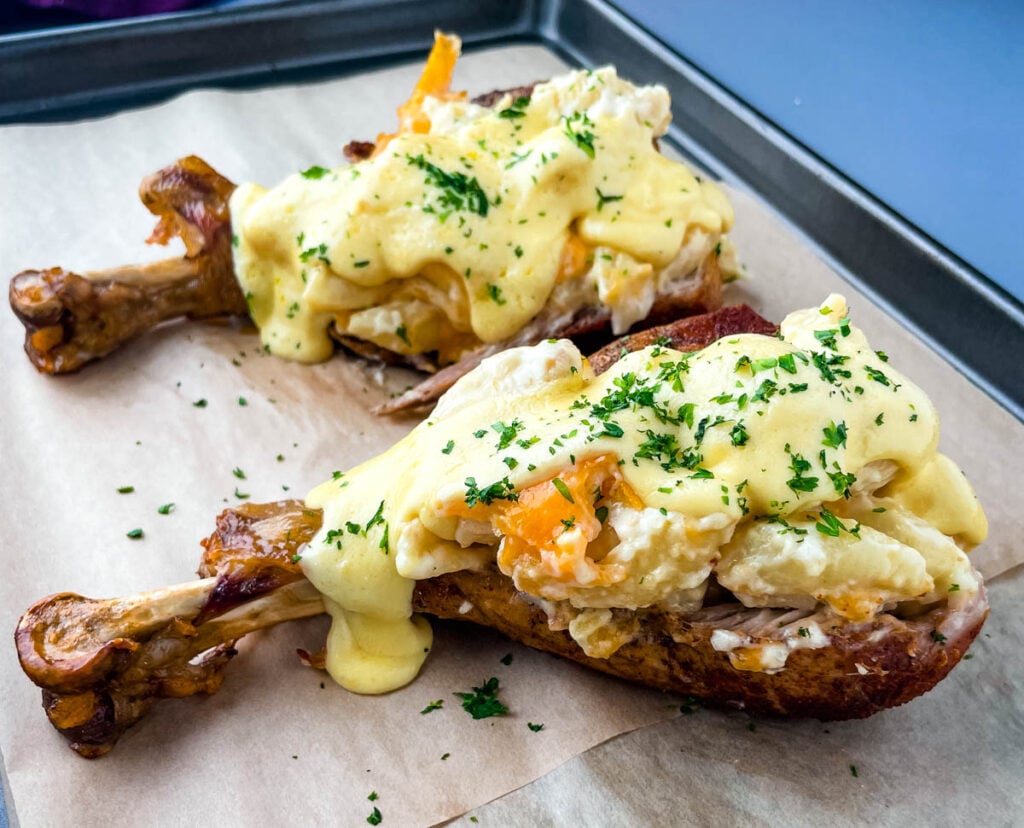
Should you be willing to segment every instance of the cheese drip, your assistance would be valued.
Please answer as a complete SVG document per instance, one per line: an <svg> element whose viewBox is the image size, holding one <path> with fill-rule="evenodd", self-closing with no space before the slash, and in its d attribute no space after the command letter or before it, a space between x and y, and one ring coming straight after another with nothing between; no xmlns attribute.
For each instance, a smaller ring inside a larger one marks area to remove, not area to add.
<svg viewBox="0 0 1024 828"><path fill-rule="evenodd" d="M329 171L318 167L290 177L273 189L243 183L231 198L235 270L266 348L277 355L308 362L325 360L333 350L329 327L406 355L437 351L442 361L454 361L466 348L510 338L551 302L565 307L602 306L610 310L618 333L648 314L657 289L688 273L721 246L733 219L732 208L716 185L699 179L684 165L664 158L653 146L671 121L669 96L662 86L636 87L618 78L613 67L591 72L574 72L537 86L529 100L508 97L493 108L427 97L423 104L431 131L396 135L372 160Z"/></svg>
<svg viewBox="0 0 1024 828"><path fill-rule="evenodd" d="M823 603L854 621L907 601L968 600L979 588L962 547L985 538L985 518L967 482L938 451L938 417L926 395L889 364L848 321L845 300L833 294L821 307L789 315L778 338L750 334L722 339L691 355L656 346L626 356L597 378L572 344L564 341L506 351L464 377L442 398L431 417L385 454L315 489L307 503L325 510L323 529L303 553L303 569L316 586L382 651L390 634L409 641L422 632L410 618L413 581L453 571L499 564L522 591L566 609L570 634L592 655L608 655L629 636L613 628L614 610L654 607L680 611L699 606L710 573L750 606L811 607ZM379 679L376 690L390 689L415 674L407 669ZM412 646L395 645L413 665Z"/></svg>

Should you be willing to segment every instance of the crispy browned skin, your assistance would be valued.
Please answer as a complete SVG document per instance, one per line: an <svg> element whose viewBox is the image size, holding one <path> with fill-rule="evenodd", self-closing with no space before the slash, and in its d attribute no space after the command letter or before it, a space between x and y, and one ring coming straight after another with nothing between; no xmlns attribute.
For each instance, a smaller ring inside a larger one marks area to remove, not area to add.
<svg viewBox="0 0 1024 828"><path fill-rule="evenodd" d="M855 625L823 611L746 609L721 590L709 591L708 606L687 616L648 609L638 616L635 638L606 660L588 658L562 627L516 590L512 581L495 570L460 572L418 582L413 597L415 611L487 625L518 641L620 677L729 706L773 714L838 719L862 717L905 702L930 689L955 666L983 624L988 611L984 591L970 605L954 612L944 603L911 620L885 614ZM293 500L224 510L212 535L205 540L199 580L125 599L94 601L67 592L41 600L22 615L15 636L20 662L28 677L43 689L44 708L51 722L83 757L101 756L160 699L216 692L237 639L250 631L324 611L321 598L304 577L294 557L321 527L321 513ZM785 669L776 675L739 670L709 643L714 629L738 630L754 640L776 640L782 629L809 623L812 618L830 638L829 648L791 652ZM737 308L626 338L591 361L599 373L625 353L665 339L686 347L706 345L715 336L729 336L752 329L770 333L775 327L746 308ZM323 661L302 651L304 661L322 666Z"/></svg>
<svg viewBox="0 0 1024 828"><path fill-rule="evenodd" d="M639 615L635 637L607 659L589 658L562 628L497 570L456 572L416 583L413 610L442 618L474 622L496 629L512 639L625 679L752 712L833 720L865 717L926 693L956 665L980 629L988 613L984 590L970 606L953 613L945 603L912 620L885 614L856 625L824 612L746 608L729 599L688 615L648 609ZM314 536L321 516L297 500L269 504L249 504L221 513L215 533L208 540L200 573L211 577L127 599L96 601L65 593L42 600L24 614L15 635L20 661L28 677L43 689L44 708L52 724L70 740L72 748L89 759L103 754L160 699L217 692L238 637L257 629L323 612L322 599L291 559L299 545ZM812 618L831 639L827 648L791 652L784 670L775 675L739 670L709 643L714 629L740 630L754 640L776 641L781 627L805 624Z"/></svg>
<svg viewBox="0 0 1024 828"><path fill-rule="evenodd" d="M772 335L778 331L777 326L763 318L747 305L736 305L722 308L712 312L683 318L668 324L655 326L620 338L603 347L589 357L589 362L595 373L600 374L616 362L625 353L660 344L681 351L697 350L716 340L741 333Z"/></svg>
<svg viewBox="0 0 1024 828"><path fill-rule="evenodd" d="M9 294L11 307L26 328L25 350L34 366L41 372L52 374L73 372L162 322L183 317L194 319L227 314L246 314L247 307L232 270L228 200L235 186L193 155L144 179L139 196L159 221L149 241L165 244L174 236L181 237L187 249L184 258L79 275L59 268L23 271L11 280Z"/></svg>

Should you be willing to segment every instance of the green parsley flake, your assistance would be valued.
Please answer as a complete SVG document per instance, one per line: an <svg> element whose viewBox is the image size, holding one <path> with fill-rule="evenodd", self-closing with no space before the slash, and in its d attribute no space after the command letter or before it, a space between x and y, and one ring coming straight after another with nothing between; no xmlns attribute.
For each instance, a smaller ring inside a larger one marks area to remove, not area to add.
<svg viewBox="0 0 1024 828"><path fill-rule="evenodd" d="M235 477L242 480L246 479L246 475L242 469L238 467L235 467L232 472Z"/></svg>
<svg viewBox="0 0 1024 828"><path fill-rule="evenodd" d="M427 161L422 154L411 156L407 154L406 158L409 164L425 172L427 184L435 187L441 191L436 204L441 210L442 221L451 211L468 211L483 217L487 216L490 203L476 177L470 178L460 172L448 172ZM431 207L429 211L436 212L436 208Z"/></svg>
<svg viewBox="0 0 1024 828"><path fill-rule="evenodd" d="M450 439L447 443L444 448L441 449L441 453L447 455L451 454L455 446L455 441Z"/></svg>
<svg viewBox="0 0 1024 828"><path fill-rule="evenodd" d="M379 809L375 806L371 814L366 818L366 822L371 825L375 826L381 824L382 820L382 815Z"/></svg>
<svg viewBox="0 0 1024 828"><path fill-rule="evenodd" d="M567 484L558 477L552 479L552 483L558 492L568 501L573 504L575 503L574 499L567 485Z"/></svg>
<svg viewBox="0 0 1024 828"><path fill-rule="evenodd" d="M318 180L322 178L331 171L320 166L314 165L305 170L301 174L303 178L314 180Z"/></svg>
<svg viewBox="0 0 1024 828"><path fill-rule="evenodd" d="M437 710L443 709L443 700L436 700L428 703L420 712L421 715L425 715Z"/></svg>
<svg viewBox="0 0 1024 828"><path fill-rule="evenodd" d="M594 123L585 113L577 112L569 116L563 116L565 127L564 134L583 152L591 159L594 159L596 154L594 144L595 134L585 127L593 127Z"/></svg>
<svg viewBox="0 0 1024 828"><path fill-rule="evenodd" d="M117 488L117 492L120 494L126 494L135 492L134 486L130 485L125 485L127 486L122 486Z"/></svg>
<svg viewBox="0 0 1024 828"><path fill-rule="evenodd" d="M173 502L169 502L162 505L158 507L157 512L162 515L167 515L174 509L175 505Z"/></svg>
<svg viewBox="0 0 1024 828"><path fill-rule="evenodd" d="M199 408L203 408L207 407L207 400L204 398L200 398L202 399L197 400L192 403L193 406Z"/></svg>
<svg viewBox="0 0 1024 828"><path fill-rule="evenodd" d="M497 697L499 682L497 678L491 677L485 681L482 687L473 687L471 693L455 693L462 701L462 706L475 720L499 716L504 716L508 714L508 709Z"/></svg>
<svg viewBox="0 0 1024 828"><path fill-rule="evenodd" d="M471 508L478 503L489 505L495 500L518 501L518 494L514 491L514 487L510 480L506 477L482 489L478 487L475 478L468 476L465 480L466 491L465 500L467 506Z"/></svg>
<svg viewBox="0 0 1024 828"><path fill-rule="evenodd" d="M487 283L486 290L489 298L500 306L506 305L507 301L504 297L500 287L492 283Z"/></svg>
<svg viewBox="0 0 1024 828"><path fill-rule="evenodd" d="M143 538L144 533L142 528L135 528L126 533L126 537L134 540Z"/></svg>
<svg viewBox="0 0 1024 828"><path fill-rule="evenodd" d="M625 197L622 195L606 195L601 192L600 188L595 188L598 198L597 211L601 212L605 204L620 201Z"/></svg>
<svg viewBox="0 0 1024 828"><path fill-rule="evenodd" d="M543 723L536 724L528 721L527 725L529 729L533 732L539 732L545 728Z"/></svg>

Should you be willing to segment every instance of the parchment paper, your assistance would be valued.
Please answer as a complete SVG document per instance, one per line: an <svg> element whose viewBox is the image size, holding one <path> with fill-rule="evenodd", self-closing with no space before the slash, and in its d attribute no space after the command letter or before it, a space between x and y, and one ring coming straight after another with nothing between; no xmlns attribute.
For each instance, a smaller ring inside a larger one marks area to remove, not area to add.
<svg viewBox="0 0 1024 828"><path fill-rule="evenodd" d="M12 646L0 647L0 746L21 824L361 824L376 805L387 824L420 825L446 820L515 790L610 737L678 716L678 699L602 677L471 627L435 624L436 645L423 675L409 687L383 698L354 697L298 663L293 650L320 646L326 623L316 618L245 638L220 693L208 699L162 703L103 760L87 762L68 751L39 709L38 692L20 672ZM340 359L312 368L262 356L253 332L209 324L167 327L76 376L39 377L20 353L22 330L10 313L0 313L3 499L0 628L12 630L23 609L47 593L68 590L99 598L190 580L216 512L247 494L255 502L302 494L336 469L349 467L390 445L413 424L372 418L367 409L414 378ZM385 131L420 68L415 65L322 84L240 93L193 92L163 105L92 122L0 129L0 161L6 180L0 192L0 274L58 264L78 271L166 256L141 244L153 221L133 196L141 177L185 154L198 153L229 178L269 183L312 164L339 163L344 142ZM910 740L885 747L895 760L926 747L918 735L943 729L972 739L957 710L984 701L986 723L1012 720L1018 729L989 726L982 734L995 744L991 774L1021 773L1007 762L1006 744L1021 745L1018 672L1010 680L979 655L926 699L862 724L835 726L824 740L818 724L760 724L753 734L732 716L704 713L616 740L478 814L497 824L591 814L604 823L625 823L635 816L700 822L715 811L685 810L681 798L706 795L698 776L679 771L728 762L741 745L748 761L727 768L728 784L715 788L738 822L751 814L814 818L824 803L850 801L847 789L789 781L783 811L762 810L775 790L758 775L777 765L791 743L810 773L891 735L894 728ZM1020 465L1024 428L829 271L766 207L743 193L731 192L737 208L737 241L754 278L731 292L774 319L843 289L872 342L930 393L944 416L943 449L965 468L988 511L993 537L976 555L989 577L1019 562L1020 509L1011 483ZM458 85L477 91L527 82L562 71L563 63L541 47L514 47L469 55L459 64ZM513 716L473 722L451 695L497 676ZM668 786L655 798L631 794L631 783L663 776ZM1008 814L1021 797L1008 785L993 814ZM995 606L1007 635L1021 636L1006 620L1015 608ZM1004 593L1020 595L1020 575L1007 581ZM422 707L443 698L444 709L423 716ZM146 533L140 541L124 535L138 526ZM922 780L938 795L942 778ZM168 501L176 505L168 516L155 511Z"/></svg>

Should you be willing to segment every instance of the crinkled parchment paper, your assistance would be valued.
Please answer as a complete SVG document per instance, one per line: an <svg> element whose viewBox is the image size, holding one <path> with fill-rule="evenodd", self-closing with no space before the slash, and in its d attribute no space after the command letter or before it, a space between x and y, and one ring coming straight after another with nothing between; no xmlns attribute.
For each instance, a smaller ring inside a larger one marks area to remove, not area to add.
<svg viewBox="0 0 1024 828"><path fill-rule="evenodd" d="M12 645L0 646L0 744L18 817L23 825L363 824L375 806L389 825L426 825L475 811L482 824L545 824L579 816L592 823L764 821L856 817L868 797L878 819L910 802L976 804L954 794L976 776L986 785L988 809L973 814L1005 821L1020 810L1021 751L1021 669L997 657L1022 637L1013 598L1022 596L1020 572L993 589L994 617L973 659L924 700L865 722L836 725L767 722L708 712L679 718L679 699L628 685L509 643L487 630L435 623L436 646L420 679L401 691L379 698L352 696L297 661L295 648L318 648L326 629L323 618L286 625L245 638L220 693L210 698L163 702L105 758L90 762L75 756L44 719L37 690L22 676ZM0 629L13 630L20 613L41 596L66 589L96 598L120 595L191 579L217 512L248 494L254 502L301 495L336 469L348 468L393 443L413 422L373 419L367 409L414 379L340 358L313 368L262 356L253 332L216 324L171 325L73 377L40 377L20 353L22 330L11 314L0 311L0 466L3 470ZM198 154L231 179L271 183L307 165L340 163L343 143L386 131L420 67L407 66L327 83L240 93L194 92L159 106L86 123L0 128L0 275L57 264L79 271L165 256L141 244L154 222L133 196L141 177L185 154ZM993 537L976 555L989 577L1020 562L1021 515L1012 483L1020 465L1024 428L834 275L764 205L737 192L737 242L754 278L731 290L775 320L838 289L849 295L855 321L931 394L943 415L943 448L964 468L989 512ZM468 55L458 67L458 84L476 92L536 80L560 71L564 64L541 47L521 46ZM474 722L452 694L498 676L511 716ZM655 722L663 722L585 752L594 745ZM962 768L950 761L968 753L976 761ZM425 715L420 710L441 698L444 708ZM145 531L141 541L125 537L137 526Z"/></svg>

